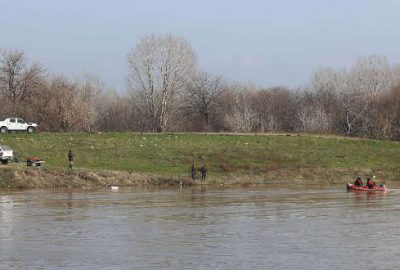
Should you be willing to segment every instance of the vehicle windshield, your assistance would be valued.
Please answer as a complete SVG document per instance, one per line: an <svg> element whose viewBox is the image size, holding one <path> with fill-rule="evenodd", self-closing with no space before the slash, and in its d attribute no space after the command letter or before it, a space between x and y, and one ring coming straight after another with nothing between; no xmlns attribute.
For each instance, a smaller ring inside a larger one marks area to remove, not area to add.
<svg viewBox="0 0 400 270"><path fill-rule="evenodd" d="M3 145L5 146L1 146L0 148L4 151L10 151L13 149L9 146Z"/></svg>

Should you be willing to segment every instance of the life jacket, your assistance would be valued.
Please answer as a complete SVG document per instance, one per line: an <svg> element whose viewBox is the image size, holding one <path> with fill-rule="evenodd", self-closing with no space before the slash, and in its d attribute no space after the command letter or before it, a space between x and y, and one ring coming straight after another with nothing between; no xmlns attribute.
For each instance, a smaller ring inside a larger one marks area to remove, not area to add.
<svg viewBox="0 0 400 270"><path fill-rule="evenodd" d="M373 188L375 186L375 182L372 180L368 180L367 184L368 188Z"/></svg>

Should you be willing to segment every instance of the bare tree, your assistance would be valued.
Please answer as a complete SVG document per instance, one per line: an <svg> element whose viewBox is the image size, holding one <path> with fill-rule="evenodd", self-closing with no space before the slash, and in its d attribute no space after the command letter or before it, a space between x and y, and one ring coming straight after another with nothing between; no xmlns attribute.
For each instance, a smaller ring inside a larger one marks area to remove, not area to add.
<svg viewBox="0 0 400 270"><path fill-rule="evenodd" d="M23 52L19 51L6 50L1 53L0 60L0 92L10 105L11 105L7 113L16 114L20 113L22 103L23 103L39 85L44 72L43 68L36 64L28 65Z"/></svg>
<svg viewBox="0 0 400 270"><path fill-rule="evenodd" d="M212 76L206 73L198 73L194 78L188 86L185 97L183 100L183 104L182 107L183 111L194 116L199 116L203 119L206 131L209 132L209 126L210 118L215 118L218 110L221 105L221 99L224 93L224 86L223 82L221 78Z"/></svg>
<svg viewBox="0 0 400 270"><path fill-rule="evenodd" d="M88 75L86 75L85 80L79 88L79 93L82 104L87 107L87 112L86 116L82 119L85 131L92 131L97 129L95 125L97 117L102 105L101 102L101 98L102 94L106 91L104 83L100 81L97 77Z"/></svg>
<svg viewBox="0 0 400 270"><path fill-rule="evenodd" d="M48 106L49 111L51 114L57 116L52 119L52 123L50 127L52 130L71 131L81 131L86 130L87 126L86 118L90 113L90 104L86 102L82 99L81 90L79 83L70 81L62 76L58 76L51 79L51 83L49 85L52 98Z"/></svg>
<svg viewBox="0 0 400 270"><path fill-rule="evenodd" d="M372 134L378 132L375 130L378 125L374 124L377 113L374 104L374 100L380 95L389 91L399 80L398 72L388 64L386 58L374 55L369 57L359 59L355 65L349 71L343 70L339 71L329 68L318 70L314 75L310 87L315 99L314 105L317 106L314 112L319 111L322 118L318 121L330 121L322 126L330 126L332 130L346 135L373 136Z"/></svg>
<svg viewBox="0 0 400 270"><path fill-rule="evenodd" d="M123 96L120 96L115 90L110 90L102 96L100 104L101 104L101 108L98 109L98 112L96 124L99 130L108 132L113 131L117 131L140 130L139 122L147 120L145 117L140 117L136 114L132 113L132 106L127 98Z"/></svg>
<svg viewBox="0 0 400 270"><path fill-rule="evenodd" d="M256 124L256 115L253 108L252 109L250 98L255 88L251 86L244 87L236 85L234 90L231 93L231 104L228 104L224 119L227 130L235 132L249 132L253 131Z"/></svg>
<svg viewBox="0 0 400 270"><path fill-rule="evenodd" d="M374 102L374 107L376 107L376 112L374 124L375 128L373 133L375 138L381 139L385 139L400 140L400 83L398 86L394 87L388 92L380 95Z"/></svg>
<svg viewBox="0 0 400 270"><path fill-rule="evenodd" d="M188 42L181 38L170 35L157 37L152 35L142 39L135 48L128 54L128 62L130 70L128 77L129 88L138 100L143 111L151 122L154 130L165 132L168 127L168 122L172 113L177 109L177 98L187 84L188 80L195 70L197 64L197 60L196 56Z"/></svg>
<svg viewBox="0 0 400 270"><path fill-rule="evenodd" d="M330 125L331 121L330 116L326 111L326 109L316 95L316 94L305 91L297 94L296 111L296 116L297 124L294 125L298 131L305 132L311 132L326 133L330 130L331 126Z"/></svg>

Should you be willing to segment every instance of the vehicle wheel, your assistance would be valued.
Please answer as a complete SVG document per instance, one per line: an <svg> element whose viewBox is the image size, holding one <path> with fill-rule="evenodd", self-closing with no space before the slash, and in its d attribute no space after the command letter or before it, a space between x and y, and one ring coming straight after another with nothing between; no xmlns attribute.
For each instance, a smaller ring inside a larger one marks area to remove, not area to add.
<svg viewBox="0 0 400 270"><path fill-rule="evenodd" d="M35 132L35 128L33 127L28 127L27 130L28 133L30 134Z"/></svg>
<svg viewBox="0 0 400 270"><path fill-rule="evenodd" d="M7 127L4 126L0 128L0 132L4 134L8 132L8 131Z"/></svg>
<svg viewBox="0 0 400 270"><path fill-rule="evenodd" d="M31 160L27 160L27 166L32 166L32 164Z"/></svg>
<svg viewBox="0 0 400 270"><path fill-rule="evenodd" d="M1 160L1 163L4 164L8 164L8 159L4 159L6 160Z"/></svg>

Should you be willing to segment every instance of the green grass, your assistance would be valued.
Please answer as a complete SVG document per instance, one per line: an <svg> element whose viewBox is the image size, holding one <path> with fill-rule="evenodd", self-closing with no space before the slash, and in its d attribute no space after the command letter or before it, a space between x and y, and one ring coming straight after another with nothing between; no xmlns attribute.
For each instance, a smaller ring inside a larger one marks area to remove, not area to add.
<svg viewBox="0 0 400 270"><path fill-rule="evenodd" d="M0 135L0 144L9 145L14 149L15 155L24 160L29 156L37 156L44 159L48 168L68 168L67 153L70 147L75 155L75 167L84 170L111 170L184 176L189 173L191 163L195 160L197 168L206 163L212 177L228 177L234 175L267 177L272 179L292 178L316 178L329 177L334 178L339 173L349 176L372 174L392 180L396 180L400 175L400 143L387 141L362 140L337 137L331 137L304 135L216 135L194 134L158 134L112 133L93 134L83 133L41 133L29 135L21 133Z"/></svg>

